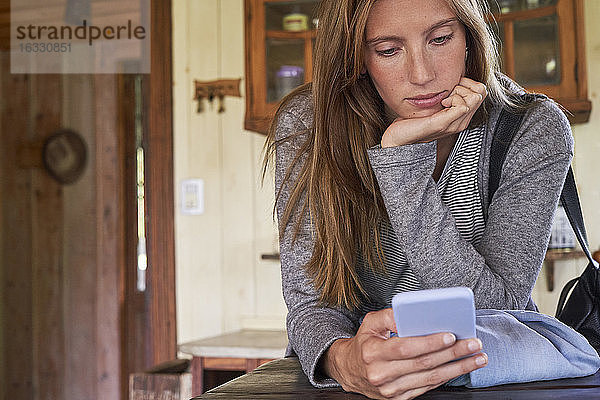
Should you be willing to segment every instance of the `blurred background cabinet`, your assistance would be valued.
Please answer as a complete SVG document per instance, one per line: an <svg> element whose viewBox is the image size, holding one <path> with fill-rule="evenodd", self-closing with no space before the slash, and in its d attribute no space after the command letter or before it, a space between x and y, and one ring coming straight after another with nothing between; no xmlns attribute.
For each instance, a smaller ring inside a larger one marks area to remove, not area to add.
<svg viewBox="0 0 600 400"><path fill-rule="evenodd" d="M312 80L312 57L317 24L316 15L319 0L296 0L292 1L270 0L245 0L246 24L245 28L246 58L246 105L245 128L256 132L265 133L279 100L293 88L301 84Z"/></svg>
<svg viewBox="0 0 600 400"><path fill-rule="evenodd" d="M487 0L493 15L487 19L500 40L502 69L506 74L531 91L543 93L555 99L570 112L569 118L572 123L586 122L589 118L591 103L587 98L587 83L585 58L583 16L583 0ZM294 87L312 80L312 60L317 24L316 14L319 0L245 0L246 26L246 106L245 129L265 134L279 100Z"/></svg>
<svg viewBox="0 0 600 400"><path fill-rule="evenodd" d="M587 82L584 41L583 10L583 0L487 0L495 20L489 19L491 26L501 41L502 70L517 82L531 91L544 93L557 101L570 112L569 118L572 123L588 122L592 104L587 98Z"/></svg>

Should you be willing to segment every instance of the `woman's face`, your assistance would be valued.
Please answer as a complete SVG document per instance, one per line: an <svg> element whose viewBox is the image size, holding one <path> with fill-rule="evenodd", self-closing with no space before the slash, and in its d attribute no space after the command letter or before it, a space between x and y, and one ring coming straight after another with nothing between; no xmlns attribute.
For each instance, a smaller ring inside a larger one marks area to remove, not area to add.
<svg viewBox="0 0 600 400"><path fill-rule="evenodd" d="M442 109L441 101L448 96L464 74L465 68L465 29L444 0L376 0L368 17L366 31L365 66L375 86L386 105L387 112L394 117L409 118L429 116Z"/></svg>

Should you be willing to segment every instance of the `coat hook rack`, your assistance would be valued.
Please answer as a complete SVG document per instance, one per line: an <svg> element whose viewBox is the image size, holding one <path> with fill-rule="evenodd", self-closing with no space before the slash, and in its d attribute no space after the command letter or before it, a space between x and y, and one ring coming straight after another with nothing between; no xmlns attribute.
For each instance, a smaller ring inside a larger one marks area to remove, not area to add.
<svg viewBox="0 0 600 400"><path fill-rule="evenodd" d="M218 113L222 113L225 111L224 102L225 96L241 97L240 91L239 87L240 87L241 78L237 79L224 79L212 81L194 81L195 85L195 95L194 99L198 102L197 112L200 113L204 111L204 100L206 99L211 105L215 98L218 99L219 103Z"/></svg>

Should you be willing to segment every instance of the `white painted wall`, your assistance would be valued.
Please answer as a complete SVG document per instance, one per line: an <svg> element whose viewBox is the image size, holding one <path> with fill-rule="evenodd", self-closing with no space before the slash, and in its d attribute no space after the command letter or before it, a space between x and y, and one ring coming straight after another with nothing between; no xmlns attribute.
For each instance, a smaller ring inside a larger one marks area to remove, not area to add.
<svg viewBox="0 0 600 400"><path fill-rule="evenodd" d="M176 191L176 252L178 343L184 342L244 327L283 328L286 310L282 298L279 266L277 262L260 260L260 254L277 252L277 233L271 215L274 198L272 176L267 177L264 188L259 187L264 136L243 130L244 99L226 97L226 113L218 114L216 102L212 108L206 104L204 113L196 113L193 81L244 77L244 30L243 0L173 0L173 16L175 180L178 190L181 180L198 177L205 181L205 214L197 216L182 216L179 211L179 190ZM598 178L600 146L600 77L600 26L596 23L600 18L600 1L586 0L586 42L589 88L589 96L593 103L593 109L589 123L575 126L576 155L574 164L592 248L600 248L600 182ZM545 269L540 277L534 291L534 298L542 311L553 314L559 289L569 279L581 271L585 265L583 260L556 263L555 290L549 293L545 288Z"/></svg>
<svg viewBox="0 0 600 400"><path fill-rule="evenodd" d="M178 189L182 179L203 178L205 191L205 214L196 216L185 216L180 213L179 199L180 193L176 191L176 250L178 339L179 343L245 327L284 328L285 307L281 293L279 262L260 260L260 254L278 252L276 227L271 215L274 199L273 176L266 177L264 188L260 186L262 151L264 136L242 130L245 105L244 98L225 98L225 113L217 114L218 102L211 106L206 102L204 112L196 113L197 103L193 100L195 80L207 81L225 78L244 78L244 27L243 0L174 0L173 48L174 60L174 137L175 181Z"/></svg>

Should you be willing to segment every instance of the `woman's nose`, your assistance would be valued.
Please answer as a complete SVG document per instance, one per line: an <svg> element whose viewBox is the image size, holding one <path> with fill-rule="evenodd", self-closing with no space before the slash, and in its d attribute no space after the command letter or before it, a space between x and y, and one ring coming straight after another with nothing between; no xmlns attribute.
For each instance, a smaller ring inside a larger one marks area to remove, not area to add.
<svg viewBox="0 0 600 400"><path fill-rule="evenodd" d="M423 85L431 81L435 78L435 72L433 64L431 57L426 54L423 50L417 50L411 52L410 59L409 72L409 76L411 83L418 85Z"/></svg>

